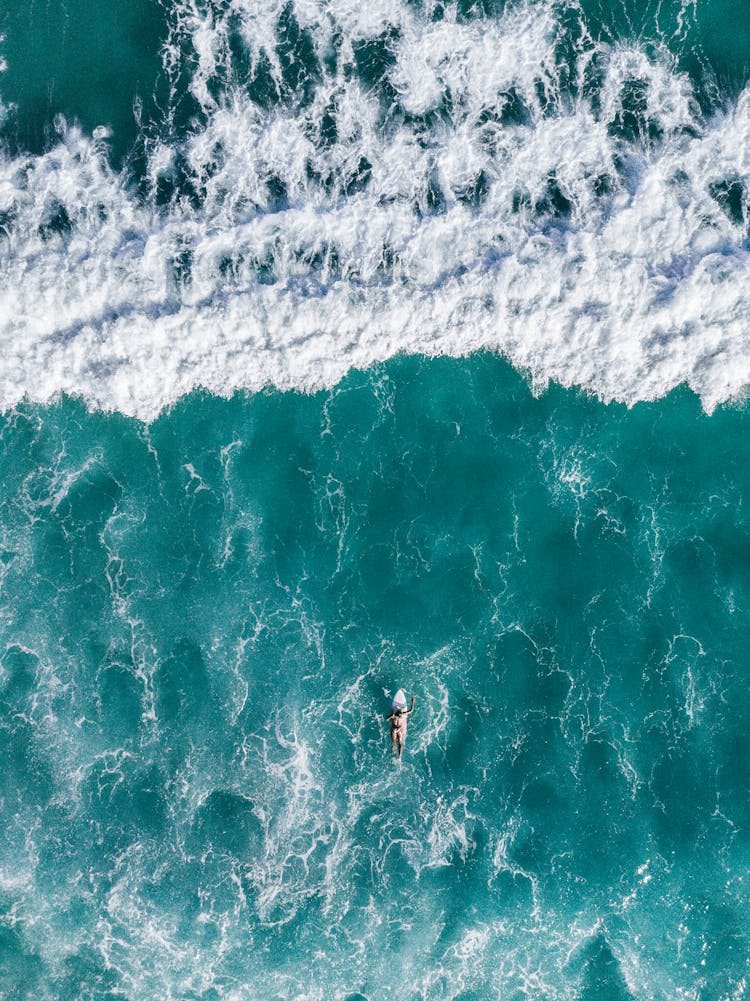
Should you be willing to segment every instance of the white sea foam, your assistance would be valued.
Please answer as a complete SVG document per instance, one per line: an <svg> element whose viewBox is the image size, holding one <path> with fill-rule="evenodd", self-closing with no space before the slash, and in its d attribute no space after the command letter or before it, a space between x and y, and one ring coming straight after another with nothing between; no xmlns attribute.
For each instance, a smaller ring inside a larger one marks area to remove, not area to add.
<svg viewBox="0 0 750 1001"><path fill-rule="evenodd" d="M524 3L492 21L431 20L403 0L361 3L296 0L293 13L321 59L336 46L337 63L321 62L308 100L255 105L230 69L230 33L238 26L254 67L266 60L274 87L284 90L277 35L283 4L228 3L224 15L205 16L191 0L181 0L164 53L171 79L191 51L195 58L190 87L206 118L182 146L163 139L150 144L147 176L154 190L184 162L199 194L197 204L176 198L167 209L137 195L106 165L106 130L86 137L77 126L58 122L59 142L45 155L0 160L0 334L6 347L0 359L0 408L10 408L24 397L46 402L62 392L148 420L197 385L219 394L269 385L310 390L333 384L352 367L364 367L400 352L458 355L485 348L502 352L540 387L552 379L628 403L658 397L686 381L709 409L742 392L750 380L750 264L744 224L721 207L715 185L746 181L750 170L750 90L707 122L699 114L688 79L663 56L648 56L634 45L602 49L583 37L571 76L582 85L561 89L560 25L551 2ZM374 85L352 71L359 45L389 32L391 107ZM650 123L657 139L618 138L624 91L634 82L642 90L642 129ZM329 109L336 119L336 138L320 139ZM584 87L595 62L598 84Z"/></svg>

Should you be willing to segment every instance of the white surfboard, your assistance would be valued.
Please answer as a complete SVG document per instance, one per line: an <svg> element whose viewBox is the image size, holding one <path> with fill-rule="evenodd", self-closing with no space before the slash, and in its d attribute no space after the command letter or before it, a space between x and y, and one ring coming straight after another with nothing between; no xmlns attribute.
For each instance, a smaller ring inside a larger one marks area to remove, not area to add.
<svg viewBox="0 0 750 1001"><path fill-rule="evenodd" d="M407 703L406 696L403 690L399 689L393 698L392 703L392 709L394 710L399 709L404 711L407 707Z"/></svg>

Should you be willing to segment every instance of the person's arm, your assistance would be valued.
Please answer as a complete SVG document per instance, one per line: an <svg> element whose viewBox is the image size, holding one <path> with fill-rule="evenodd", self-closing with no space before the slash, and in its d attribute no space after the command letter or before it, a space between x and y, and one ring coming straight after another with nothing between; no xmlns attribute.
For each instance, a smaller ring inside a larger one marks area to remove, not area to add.
<svg viewBox="0 0 750 1001"><path fill-rule="evenodd" d="M406 712L410 713L414 711L414 708L415 698L413 695L411 701L411 706L409 710Z"/></svg>

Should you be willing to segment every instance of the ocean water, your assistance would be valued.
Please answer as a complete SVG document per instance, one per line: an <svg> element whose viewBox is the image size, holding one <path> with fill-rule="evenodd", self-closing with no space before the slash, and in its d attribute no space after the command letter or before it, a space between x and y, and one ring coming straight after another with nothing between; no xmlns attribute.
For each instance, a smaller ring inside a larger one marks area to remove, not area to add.
<svg viewBox="0 0 750 1001"><path fill-rule="evenodd" d="M743 0L634 4L531 0L527 2L254 2L250 0L120 0L116 3L1 0L0 95L4 147L0 162L0 337L15 348L0 358L0 407L11 407L24 397L47 403L62 391L148 421L197 385L226 397L236 390L330 388L352 367L366 368L399 352L458 356L484 348L500 352L542 388L549 380L594 391L602 401L655 399L686 382L709 409L742 393L750 380L748 214L750 91L744 86L750 27Z"/></svg>
<svg viewBox="0 0 750 1001"><path fill-rule="evenodd" d="M740 1001L750 997L750 696L746 663L750 596L750 242L750 15L743 0L529 2L158 0L0 0L0 997L15 1001L513 1001ZM417 697L402 766L392 764L385 714L398 687Z"/></svg>
<svg viewBox="0 0 750 1001"><path fill-rule="evenodd" d="M535 399L522 378L493 354L463 360L403 359L347 376L336 388L313 395L272 391L225 400L194 393L149 426L118 415L90 414L80 402L20 406L2 424L2 808L0 981L8 998L349 999L397 994L413 999L728 999L748 996L749 719L746 656L750 584L750 536L743 510L750 492L748 411L723 409L708 418L688 390L629 410L556 388ZM385 715L395 688L403 685L417 699L402 767L391 765Z"/></svg>

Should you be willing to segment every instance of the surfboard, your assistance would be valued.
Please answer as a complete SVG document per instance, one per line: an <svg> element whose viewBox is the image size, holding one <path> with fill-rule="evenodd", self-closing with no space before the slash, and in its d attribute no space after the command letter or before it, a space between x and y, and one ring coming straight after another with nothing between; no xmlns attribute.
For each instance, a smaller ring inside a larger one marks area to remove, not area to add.
<svg viewBox="0 0 750 1001"><path fill-rule="evenodd" d="M407 707L407 703L406 696L403 690L399 689L393 698L392 703L392 709L394 710L398 709L405 710Z"/></svg>

